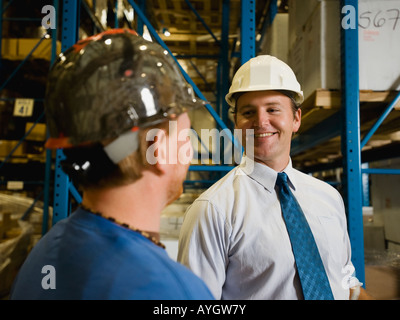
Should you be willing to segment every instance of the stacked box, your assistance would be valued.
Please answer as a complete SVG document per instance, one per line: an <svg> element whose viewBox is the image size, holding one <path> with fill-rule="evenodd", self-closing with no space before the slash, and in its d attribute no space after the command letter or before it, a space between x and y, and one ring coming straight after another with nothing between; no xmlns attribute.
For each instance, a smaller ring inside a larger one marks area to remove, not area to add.
<svg viewBox="0 0 400 320"><path fill-rule="evenodd" d="M0 157L7 157L10 153L17 145L20 141L18 140L0 140ZM25 154L25 142L23 141L14 151L12 156L15 157L24 156Z"/></svg>
<svg viewBox="0 0 400 320"><path fill-rule="evenodd" d="M272 24L263 38L262 42L260 45L260 54L266 54L274 56L287 63L288 63L288 47L289 43L288 38L289 14L285 13L277 13L274 19Z"/></svg>
<svg viewBox="0 0 400 320"><path fill-rule="evenodd" d="M340 39L342 26L340 1L334 0L308 0L300 1L290 0L289 5L289 63L295 72L302 86L306 98L312 94L316 89L340 89L341 85L340 63L341 49ZM400 61L396 54L400 49L400 0L359 0L358 18L359 22L359 68L360 90L384 91L389 90L400 90ZM344 11L345 17L352 17L350 12Z"/></svg>

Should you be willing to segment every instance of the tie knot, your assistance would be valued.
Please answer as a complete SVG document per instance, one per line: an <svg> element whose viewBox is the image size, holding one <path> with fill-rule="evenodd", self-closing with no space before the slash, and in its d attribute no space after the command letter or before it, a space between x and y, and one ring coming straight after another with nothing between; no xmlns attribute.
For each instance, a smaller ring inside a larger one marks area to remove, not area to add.
<svg viewBox="0 0 400 320"><path fill-rule="evenodd" d="M284 172L279 172L278 175L276 183L279 187L287 185L287 174Z"/></svg>

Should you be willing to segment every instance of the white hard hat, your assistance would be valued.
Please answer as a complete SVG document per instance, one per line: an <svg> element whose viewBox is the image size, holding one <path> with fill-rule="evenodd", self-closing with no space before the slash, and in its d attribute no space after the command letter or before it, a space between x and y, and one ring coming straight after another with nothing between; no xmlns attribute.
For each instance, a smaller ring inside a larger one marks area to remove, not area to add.
<svg viewBox="0 0 400 320"><path fill-rule="evenodd" d="M298 107L304 100L303 93L294 73L290 67L287 64L273 56L267 55L260 55L249 60L239 68L234 76L229 92L225 98L228 104L233 108L235 108L235 93L253 91L273 90L280 91L282 90L290 92L290 95Z"/></svg>

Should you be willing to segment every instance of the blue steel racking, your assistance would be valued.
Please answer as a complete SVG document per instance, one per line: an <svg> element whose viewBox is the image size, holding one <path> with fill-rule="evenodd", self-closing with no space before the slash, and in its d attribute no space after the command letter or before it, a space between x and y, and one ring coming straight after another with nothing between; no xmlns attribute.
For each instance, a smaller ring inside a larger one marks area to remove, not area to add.
<svg viewBox="0 0 400 320"><path fill-rule="evenodd" d="M360 142L360 109L358 77L358 28L354 29L342 29L342 42L341 46L342 54L342 112L334 115L309 130L308 135L294 139L292 145L292 153L297 153L324 142L330 138L342 134L342 144L343 164L345 176L344 184L346 188L344 199L348 216L349 232L353 254L352 258L359 280L365 283L362 208L362 189L361 174L400 174L400 170L392 169L374 169L362 168L360 157L361 150L399 100L400 94L389 105L368 134ZM67 216L70 211L69 193L73 195L77 202L81 202L81 197L59 165L64 156L60 149L56 155L53 214L53 224ZM242 13L241 28L241 51L240 55L242 64L256 55L255 26L255 0L241 0ZM63 0L62 8L61 35L62 51L74 44L78 40L79 7L80 1ZM159 43L169 50L152 27L143 12L144 0L136 1L128 0L129 4L134 8L138 16L138 31L140 32L144 23ZM231 170L232 166L194 166L189 169L195 171L218 171L225 172ZM211 106L207 105L208 110L222 129L227 128L224 119L219 116L226 113L224 109L218 114ZM263 29L270 25L277 11L277 1L270 1L269 17L265 21ZM356 9L356 17L358 17L358 0L341 0L341 6L350 5ZM229 0L223 0L224 25L229 14ZM200 98L205 98L194 83L182 69L184 75L187 81L193 85L196 93ZM228 28L223 28L221 41L227 37ZM226 51L220 55L227 64L228 52ZM342 132L336 123L342 123ZM56 39L56 31L53 31L53 39ZM58 1L54 0L54 5L58 7ZM228 79L223 79L222 83L228 83ZM221 86L222 90L226 91L227 87ZM223 100L219 91L219 101ZM1 10L4 4L0 0ZM226 76L226 69L221 72ZM200 15L195 14L203 22ZM51 159L47 158L49 164Z"/></svg>
<svg viewBox="0 0 400 320"><path fill-rule="evenodd" d="M42 226L43 234L47 231L49 210L48 212L49 204L49 188L50 182L51 160L51 152L49 149L46 153L46 162L44 176L44 181L34 182L33 183L43 184L43 191L34 200L32 204L22 216L22 220L28 215L30 211L39 199L43 196L43 221ZM45 38L47 38L50 33L52 38L52 43L50 61L51 66L56 57L57 41L56 30L51 30L42 36L34 47L20 63L8 78L0 86L0 91L4 89L9 81L13 78L18 71L31 56ZM2 40L3 20L12 20L14 19L4 19L3 15L13 2L13 0L11 0L4 6L3 0L0 0L0 62L1 64L2 52ZM6 162L7 162L18 147L39 122L44 115L43 112L36 120L31 127L12 150L9 154L0 164L0 170ZM58 0L53 0L53 5L56 11L58 10ZM35 19L25 17L17 20L22 21L36 20ZM6 98L5 100L10 100Z"/></svg>
<svg viewBox="0 0 400 320"><path fill-rule="evenodd" d="M345 190L344 199L348 215L348 227L352 250L352 260L358 279L365 284L363 231L362 206L361 159L360 136L360 113L359 90L359 69L358 36L358 28L352 29L347 29L341 28L341 59L342 63L341 67L342 81L342 114L343 118L342 137L342 145L343 165L345 181ZM341 6L350 5L355 8L356 25L358 25L358 0L341 0Z"/></svg>

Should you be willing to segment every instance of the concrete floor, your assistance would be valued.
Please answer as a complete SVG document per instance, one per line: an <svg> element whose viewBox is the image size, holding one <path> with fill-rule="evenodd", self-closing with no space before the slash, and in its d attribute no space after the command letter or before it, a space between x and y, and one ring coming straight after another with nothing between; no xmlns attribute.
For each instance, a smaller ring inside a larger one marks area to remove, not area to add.
<svg viewBox="0 0 400 320"><path fill-rule="evenodd" d="M380 300L400 300L400 252L378 251L366 252L365 255L366 259L365 270L365 285L367 292L377 299Z"/></svg>

